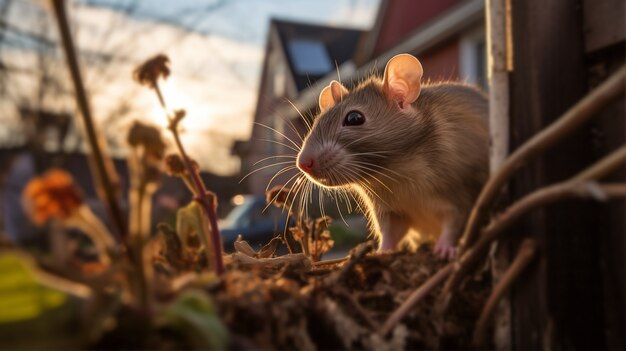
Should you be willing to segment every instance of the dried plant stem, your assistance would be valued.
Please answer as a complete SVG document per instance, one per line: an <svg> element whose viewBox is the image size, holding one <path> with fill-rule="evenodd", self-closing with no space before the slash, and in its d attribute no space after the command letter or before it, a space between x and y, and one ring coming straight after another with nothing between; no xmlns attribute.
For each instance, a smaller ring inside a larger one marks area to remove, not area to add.
<svg viewBox="0 0 626 351"><path fill-rule="evenodd" d="M460 242L460 253L464 251L476 241L479 228L484 219L485 211L489 209L493 201L501 188L515 172L531 159L538 155L568 135L592 117L603 107L623 94L626 86L626 66L623 66L600 86L587 95L552 124L538 133L520 147L504 162L500 168L488 181L483 188L470 214Z"/></svg>
<svg viewBox="0 0 626 351"><path fill-rule="evenodd" d="M152 197L155 191L156 186L146 181L143 168L141 164L141 157L135 148L129 158L129 165L131 177L131 187L129 195L130 211L129 217L130 249L137 260L136 271L136 279L132 279L131 283L134 287L134 296L143 310L149 313L152 308L152 303L151 284L153 277L153 271L150 259L146 254L146 243L150 237L151 221Z"/></svg>
<svg viewBox="0 0 626 351"><path fill-rule="evenodd" d="M332 265L341 263L349 259L349 257L345 257L333 259L324 260L316 262L313 262L313 265L316 267L327 265Z"/></svg>
<svg viewBox="0 0 626 351"><path fill-rule="evenodd" d="M198 172L193 165L185 150L180 138L178 130L178 120L171 117L157 81L153 87L159 99L161 105L169 119L169 125L168 129L172 132L176 145L185 165L187 172L190 176L192 185L195 190L195 199L201 206L208 219L211 237L207 238L207 242L211 242L214 250L213 257L216 274L221 275L224 271L224 266L222 254L223 248L222 241L217 222L217 217L212 196L207 191L202 181ZM211 249L207 247L207 252Z"/></svg>
<svg viewBox="0 0 626 351"><path fill-rule="evenodd" d="M390 333L400 320L408 314L413 306L414 306L431 292L431 291L445 280L449 276L452 271L453 263L449 263L438 271L415 290L411 294L388 318L383 325L380 331L380 335L385 336Z"/></svg>
<svg viewBox="0 0 626 351"><path fill-rule="evenodd" d="M512 205L501 215L493 221L483 232L479 240L462 255L457 266L455 267L455 271L449 279L443 291L442 298L450 298L450 292L455 289L467 272L474 260L478 260L480 256L487 248L482 246L491 243L499 232L495 234L491 234L494 231L501 231L507 226L510 221L515 220L520 216L533 208L532 206L540 206L545 204L574 196L577 189L582 188L592 191L599 187L585 187L585 182L593 181L607 175L626 163L626 144L585 169L566 181L542 188L524 197ZM582 194L595 195L594 194L583 191ZM443 303L440 307L444 308L448 303ZM468 257L472 257L472 261L468 261ZM491 239L490 234L495 236Z"/></svg>
<svg viewBox="0 0 626 351"><path fill-rule="evenodd" d="M626 164L626 145L619 148L576 175L570 180L575 181L585 181L601 179L615 170L621 165Z"/></svg>
<svg viewBox="0 0 626 351"><path fill-rule="evenodd" d="M345 289L345 288L341 287L333 291L337 296L344 299L348 304L350 309L356 313L368 326L370 328L374 330L378 329L380 327L377 322L373 320L370 316L368 312L359 302L355 297L355 296Z"/></svg>
<svg viewBox="0 0 626 351"><path fill-rule="evenodd" d="M74 214L64 221L64 226L73 227L80 230L90 238L98 254L100 262L108 268L111 264L110 254L115 250L115 242L104 225L86 205L83 205L78 208Z"/></svg>
<svg viewBox="0 0 626 351"><path fill-rule="evenodd" d="M514 260L504 273L500 280L491 293L481 313L475 328L473 339L473 343L476 348L481 349L485 348L485 342L491 318L496 307L501 298L508 292L510 287L517 279L534 258L537 250L537 246L535 241L531 239L525 239L522 243L518 252Z"/></svg>
<svg viewBox="0 0 626 351"><path fill-rule="evenodd" d="M341 269L335 272L331 275L326 278L324 282L325 286L330 286L335 284L344 279L348 272L350 272L355 266L365 255L373 250L374 246L372 242L368 241L357 246L352 252L347 262L341 268Z"/></svg>
<svg viewBox="0 0 626 351"><path fill-rule="evenodd" d="M98 135L97 129L93 121L87 97L81 76L78 60L70 32L67 16L65 9L65 1L61 0L54 0L52 1L68 65L74 86L77 103L82 115L84 127L91 152L88 155L93 175L99 191L98 192L99 196L103 198L103 202L106 204L114 226L122 241L125 242L127 238L127 231L124 216L118 202L116 187L119 182L115 173L114 167L111 159L106 151L106 145Z"/></svg>
<svg viewBox="0 0 626 351"><path fill-rule="evenodd" d="M438 302L437 308L438 314L444 314L448 307L455 289L480 259L484 257L493 241L499 238L504 232L509 227L529 211L541 206L571 198L589 198L602 201L613 198L621 198L626 197L626 184L605 184L599 185L594 182L567 181L540 189L526 196L512 205L492 222L483 232L479 240L469 249L463 255L455 264L454 273L448 278Z"/></svg>

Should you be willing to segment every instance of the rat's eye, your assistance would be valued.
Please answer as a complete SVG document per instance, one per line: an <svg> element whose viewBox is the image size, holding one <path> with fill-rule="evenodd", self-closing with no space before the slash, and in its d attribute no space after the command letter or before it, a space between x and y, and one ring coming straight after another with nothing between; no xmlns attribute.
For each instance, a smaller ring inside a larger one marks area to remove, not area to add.
<svg viewBox="0 0 626 351"><path fill-rule="evenodd" d="M343 123L344 126L354 126L363 124L365 122L365 118L363 114L357 111L350 111L346 116Z"/></svg>

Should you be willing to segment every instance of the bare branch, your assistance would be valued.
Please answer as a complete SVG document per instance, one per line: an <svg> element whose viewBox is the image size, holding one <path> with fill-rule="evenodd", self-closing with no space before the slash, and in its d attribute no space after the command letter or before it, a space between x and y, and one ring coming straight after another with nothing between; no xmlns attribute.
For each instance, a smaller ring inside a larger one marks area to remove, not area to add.
<svg viewBox="0 0 626 351"><path fill-rule="evenodd" d="M485 347L485 341L491 318L496 307L501 298L508 292L510 287L514 283L529 264L534 259L537 249L535 240L529 239L525 239L522 243L518 252L514 260L503 275L501 279L492 291L482 311L475 328L473 339L473 343L476 348L481 349Z"/></svg>
<svg viewBox="0 0 626 351"><path fill-rule="evenodd" d="M483 188L471 212L465 227L460 243L461 252L468 248L476 239L480 225L484 218L485 214L501 188L517 170L529 161L571 133L592 117L603 107L623 94L626 84L626 66L623 66L600 86L587 95L552 124L538 133L515 151L503 164L499 171L490 178Z"/></svg>

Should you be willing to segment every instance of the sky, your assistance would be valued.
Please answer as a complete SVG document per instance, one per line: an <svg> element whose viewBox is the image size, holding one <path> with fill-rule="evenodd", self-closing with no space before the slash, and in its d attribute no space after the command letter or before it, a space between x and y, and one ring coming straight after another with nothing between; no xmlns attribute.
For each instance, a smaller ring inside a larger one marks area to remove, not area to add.
<svg viewBox="0 0 626 351"><path fill-rule="evenodd" d="M164 53L171 58L172 75L165 84L165 96L170 106L187 109L183 140L203 168L222 175L234 173L239 169L239 160L229 154L233 140L246 140L250 135L269 21L273 17L304 22L363 29L371 29L380 0L74 0L67 2L76 44L82 53L83 73L93 112L110 139L114 153L123 155L124 149L116 146L123 145L123 130L133 119L143 119L164 126L165 118L152 91L131 82L132 68L153 54ZM42 4L45 0L0 0L0 11L10 28L0 38L0 62L11 69L1 88L8 92L0 97L0 145L20 142L17 108L20 104L32 104L53 111L75 111L72 90L58 42L54 20ZM23 72L45 71L49 81L55 82L54 93L41 93L41 75ZM78 140L68 140L65 146L83 147ZM32 40L32 33L37 34L36 40Z"/></svg>

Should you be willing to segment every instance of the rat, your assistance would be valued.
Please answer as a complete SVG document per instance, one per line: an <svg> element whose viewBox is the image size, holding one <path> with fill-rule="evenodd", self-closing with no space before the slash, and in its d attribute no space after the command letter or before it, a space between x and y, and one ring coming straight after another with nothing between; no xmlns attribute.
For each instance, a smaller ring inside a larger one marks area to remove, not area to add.
<svg viewBox="0 0 626 351"><path fill-rule="evenodd" d="M456 257L456 242L475 199L488 176L489 133L487 124L488 102L485 94L477 88L461 83L446 82L422 84L423 69L418 59L408 54L399 54L390 59L385 68L383 78L373 76L363 81L350 91L339 82L333 81L321 91L319 98L320 114L316 116L297 156L296 165L314 183L325 188L347 189L356 193L381 251L394 250L405 244L413 247L422 240L437 240L433 251L441 258L450 259Z"/></svg>

